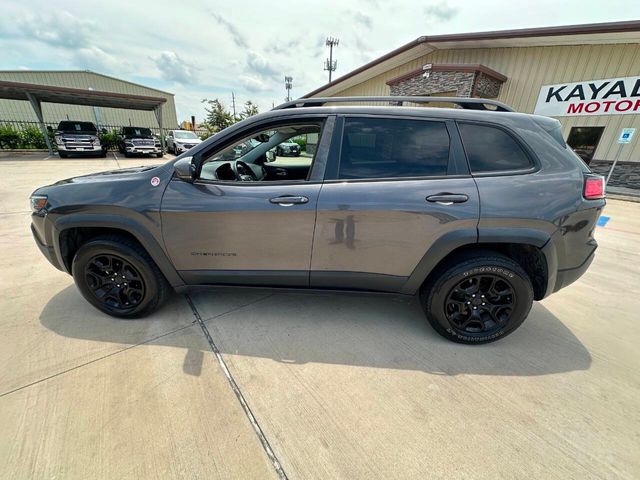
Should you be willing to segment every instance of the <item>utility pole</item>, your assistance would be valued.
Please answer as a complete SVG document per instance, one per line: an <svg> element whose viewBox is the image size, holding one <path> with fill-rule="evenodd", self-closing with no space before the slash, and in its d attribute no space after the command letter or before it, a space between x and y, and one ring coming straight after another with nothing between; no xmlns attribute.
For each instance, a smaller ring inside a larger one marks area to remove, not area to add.
<svg viewBox="0 0 640 480"><path fill-rule="evenodd" d="M292 88L292 82L293 78L290 76L286 76L284 77L285 81L285 86L287 93L286 100L288 103L291 99L290 94L290 92Z"/></svg>
<svg viewBox="0 0 640 480"><path fill-rule="evenodd" d="M337 66L337 60L333 60L332 52L334 46L338 47L339 39L332 37L327 37L325 45L329 47L330 51L329 58L325 60L324 70L329 72L329 83L331 82L332 76L332 72L336 70Z"/></svg>
<svg viewBox="0 0 640 480"><path fill-rule="evenodd" d="M236 118L236 111L235 96L233 91L232 93L232 100L233 116L235 122Z"/></svg>

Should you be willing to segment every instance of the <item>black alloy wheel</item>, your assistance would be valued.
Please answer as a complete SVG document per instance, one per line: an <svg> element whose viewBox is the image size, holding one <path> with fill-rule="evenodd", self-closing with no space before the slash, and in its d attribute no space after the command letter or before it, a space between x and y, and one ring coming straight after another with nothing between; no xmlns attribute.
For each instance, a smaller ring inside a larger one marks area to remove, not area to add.
<svg viewBox="0 0 640 480"><path fill-rule="evenodd" d="M85 281L96 299L110 309L124 313L135 308L142 300L145 294L145 284L143 278L134 266L121 257L110 254L101 254L94 257L84 266Z"/></svg>
<svg viewBox="0 0 640 480"><path fill-rule="evenodd" d="M123 318L136 318L148 315L161 306L171 293L171 288L161 271L140 243L129 237L117 234L107 234L87 240L80 246L74 256L72 264L72 273L77 287L84 298L96 308L112 316Z"/></svg>
<svg viewBox="0 0 640 480"><path fill-rule="evenodd" d="M490 274L484 274L466 278L457 284L450 292L445 302L445 313L452 327L464 334L475 333L492 334L509 321L516 299L513 286L505 278Z"/></svg>
<svg viewBox="0 0 640 480"><path fill-rule="evenodd" d="M501 253L483 250L483 251L461 253L437 268L421 288L420 295L422 305L429 322L436 332L454 342L469 344L480 344L492 342L513 332L519 327L529 314L534 297L533 288L530 278L519 263Z"/></svg>

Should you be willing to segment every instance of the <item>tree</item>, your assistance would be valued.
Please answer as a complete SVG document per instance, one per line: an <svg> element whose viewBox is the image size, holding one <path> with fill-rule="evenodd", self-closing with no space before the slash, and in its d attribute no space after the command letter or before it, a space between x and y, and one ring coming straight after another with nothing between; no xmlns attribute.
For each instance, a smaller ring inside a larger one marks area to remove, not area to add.
<svg viewBox="0 0 640 480"><path fill-rule="evenodd" d="M245 102L243 111L239 114L241 119L245 119L255 115L259 113L258 106L255 104L250 100L246 101L248 102Z"/></svg>
<svg viewBox="0 0 640 480"><path fill-rule="evenodd" d="M218 131L228 127L235 123L233 116L217 98L213 100L204 99L202 102L208 105L205 109L207 114L206 119L206 123Z"/></svg>

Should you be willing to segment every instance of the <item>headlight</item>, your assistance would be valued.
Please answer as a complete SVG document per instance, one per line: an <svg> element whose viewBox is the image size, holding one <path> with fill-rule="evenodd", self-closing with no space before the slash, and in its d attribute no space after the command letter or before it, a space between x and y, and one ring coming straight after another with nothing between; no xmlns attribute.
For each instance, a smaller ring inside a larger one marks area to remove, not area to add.
<svg viewBox="0 0 640 480"><path fill-rule="evenodd" d="M34 213L38 213L42 211L45 207L49 198L45 195L32 195L30 198L31 208Z"/></svg>
<svg viewBox="0 0 640 480"><path fill-rule="evenodd" d="M56 135L55 138L55 140L56 144L61 145L65 144L64 143L61 136Z"/></svg>
<svg viewBox="0 0 640 480"><path fill-rule="evenodd" d="M93 140L93 144L94 146L98 146L101 145L100 139L98 138L94 138Z"/></svg>
<svg viewBox="0 0 640 480"><path fill-rule="evenodd" d="M130 140L126 140L124 141L125 145L128 145L133 146L133 142Z"/></svg>

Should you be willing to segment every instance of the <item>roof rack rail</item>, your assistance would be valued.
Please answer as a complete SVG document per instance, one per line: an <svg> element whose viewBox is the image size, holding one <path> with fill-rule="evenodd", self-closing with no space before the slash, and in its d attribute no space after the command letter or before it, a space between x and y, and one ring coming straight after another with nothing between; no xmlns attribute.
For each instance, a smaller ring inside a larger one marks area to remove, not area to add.
<svg viewBox="0 0 640 480"><path fill-rule="evenodd" d="M404 102L419 103L450 103L455 104L464 109L477 110L509 112L515 112L513 108L501 102L493 100L481 98L449 97L407 96L352 96L348 97L331 97L303 98L287 102L277 106L272 110L278 110L290 108L319 106L323 106L328 103L347 103L370 102L390 102L400 107Z"/></svg>

